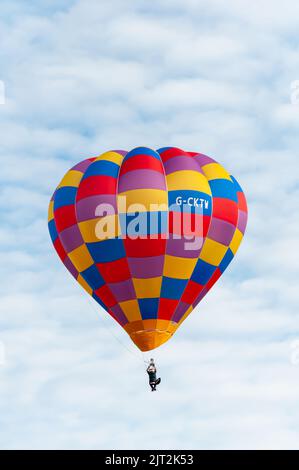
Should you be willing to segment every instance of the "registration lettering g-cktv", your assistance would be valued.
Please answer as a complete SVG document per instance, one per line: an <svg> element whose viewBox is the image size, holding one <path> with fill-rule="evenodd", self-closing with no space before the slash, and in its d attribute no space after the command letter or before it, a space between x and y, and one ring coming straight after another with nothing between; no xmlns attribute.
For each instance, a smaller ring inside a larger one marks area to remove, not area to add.
<svg viewBox="0 0 299 470"><path fill-rule="evenodd" d="M209 201L203 198L199 197L193 197L193 196L186 198L181 197L183 196L178 196L176 199L176 205L178 206L187 205L191 207L196 207L200 208L205 209L207 210L209 207Z"/></svg>

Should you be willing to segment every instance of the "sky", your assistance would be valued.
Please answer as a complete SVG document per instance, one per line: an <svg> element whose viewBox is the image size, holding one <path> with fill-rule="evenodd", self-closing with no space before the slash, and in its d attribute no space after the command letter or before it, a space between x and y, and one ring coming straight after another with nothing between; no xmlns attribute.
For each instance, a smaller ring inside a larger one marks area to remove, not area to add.
<svg viewBox="0 0 299 470"><path fill-rule="evenodd" d="M0 155L1 161L0 184L0 449L299 449L299 389L298 236L299 230L298 213L299 74L298 2L294 1L203 0L165 1L77 0L32 1L2 0L0 16ZM142 355L126 335L71 278L53 250L47 228L47 208L51 194L65 172L80 160L117 148L128 150L140 145L156 148L171 146L204 153L216 159L238 179L247 197L249 209L248 227L242 245L230 267L169 342L153 352L162 380L158 393L149 393Z"/></svg>

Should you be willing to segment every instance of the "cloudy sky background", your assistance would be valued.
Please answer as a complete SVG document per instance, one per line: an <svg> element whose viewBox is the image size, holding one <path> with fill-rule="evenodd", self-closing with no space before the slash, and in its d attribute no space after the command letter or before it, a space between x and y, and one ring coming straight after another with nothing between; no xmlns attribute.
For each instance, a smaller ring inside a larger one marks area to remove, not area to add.
<svg viewBox="0 0 299 470"><path fill-rule="evenodd" d="M0 220L1 281L0 286L0 449L135 449L139 448L254 449L299 448L299 390L298 235L298 154L299 106L291 96L291 85L299 76L298 1L197 0L173 1L69 0L30 1L2 0L0 15L0 78L6 85L6 103L0 106ZM91 303L60 262L51 245L46 224L48 198L66 170L80 160L114 148L129 149L139 145L157 148L170 145L205 153L219 161L241 182L249 203L249 222L246 237L231 267L171 340L154 353L163 380L158 393L149 393L142 357L124 332Z"/></svg>

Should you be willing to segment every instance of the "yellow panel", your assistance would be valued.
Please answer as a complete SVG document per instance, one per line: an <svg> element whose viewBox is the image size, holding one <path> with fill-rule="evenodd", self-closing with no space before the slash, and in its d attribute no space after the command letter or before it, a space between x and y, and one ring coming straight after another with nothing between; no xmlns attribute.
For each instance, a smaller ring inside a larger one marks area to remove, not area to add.
<svg viewBox="0 0 299 470"><path fill-rule="evenodd" d="M169 255L166 255L164 265L163 275L167 277L182 279L188 279L193 271L197 262L197 258L187 258L177 257Z"/></svg>
<svg viewBox="0 0 299 470"><path fill-rule="evenodd" d="M68 254L68 255L75 267L79 272L82 272L93 264L93 261L87 248L85 245L82 245L77 248Z"/></svg>
<svg viewBox="0 0 299 470"><path fill-rule="evenodd" d="M160 297L161 286L162 280L162 276L158 277L142 279L133 278L133 283L134 285L137 298L155 298Z"/></svg>
<svg viewBox="0 0 299 470"><path fill-rule="evenodd" d="M79 275L77 279L78 282L91 296L93 292L93 290L82 277L79 273Z"/></svg>
<svg viewBox="0 0 299 470"><path fill-rule="evenodd" d="M242 232L238 229L236 229L236 230L229 246L229 247L234 254L236 253L242 240L243 236Z"/></svg>
<svg viewBox="0 0 299 470"><path fill-rule="evenodd" d="M139 331L143 331L144 329L144 323L142 320L139 320L135 321L126 323L123 327L126 331L129 335L130 334L133 332Z"/></svg>
<svg viewBox="0 0 299 470"><path fill-rule="evenodd" d="M194 190L201 191L205 193L210 195L211 193L210 187L205 176L197 171L187 170L180 170L182 171L177 171L166 176L168 190Z"/></svg>
<svg viewBox="0 0 299 470"><path fill-rule="evenodd" d="M173 334L176 331L177 327L177 323L173 321L170 321L168 326L167 328L169 332Z"/></svg>
<svg viewBox="0 0 299 470"><path fill-rule="evenodd" d="M155 330L157 326L157 319L146 319L144 320L143 321L143 326L145 330Z"/></svg>
<svg viewBox="0 0 299 470"><path fill-rule="evenodd" d="M48 209L48 221L51 221L54 217L54 201L52 201L54 200L50 201Z"/></svg>
<svg viewBox="0 0 299 470"><path fill-rule="evenodd" d="M122 162L124 158L124 156L118 153L112 151L108 151L98 157L97 157L95 161L103 160L113 162L119 165L121 165Z"/></svg>
<svg viewBox="0 0 299 470"><path fill-rule="evenodd" d="M85 243L89 243L101 241L108 239L114 238L120 235L120 228L117 214L103 217L97 217L97 218L85 221L79 223L79 228Z"/></svg>
<svg viewBox="0 0 299 470"><path fill-rule="evenodd" d="M168 195L165 190L149 189L138 189L136 190L130 190L119 194L122 194L117 197L118 211L119 213L140 212L156 211L161 210L168 211ZM163 207L157 207L157 205L162 206ZM126 197L124 200L124 195Z"/></svg>
<svg viewBox="0 0 299 470"><path fill-rule="evenodd" d="M168 331L152 330L147 330L143 331L140 331L129 333L132 340L141 351L149 351L156 348L160 346L167 341L172 337L172 333Z"/></svg>
<svg viewBox="0 0 299 470"><path fill-rule="evenodd" d="M140 315L139 305L137 300L127 300L129 301L119 302L119 305L123 311L125 315L130 322L135 321L142 320L141 313Z"/></svg>
<svg viewBox="0 0 299 470"><path fill-rule="evenodd" d="M225 246L213 240L207 239L206 239L199 257L202 260L212 265L217 266L219 265L223 258L227 250L227 246Z"/></svg>
<svg viewBox="0 0 299 470"><path fill-rule="evenodd" d="M206 176L208 180L221 179L226 179L231 181L230 175L229 174L220 164L216 163L210 163L202 167L202 169Z"/></svg>
<svg viewBox="0 0 299 470"><path fill-rule="evenodd" d="M67 186L78 187L83 175L83 173L79 171L75 170L71 170L67 172L61 181L58 187L59 188L65 186Z"/></svg>
<svg viewBox="0 0 299 470"><path fill-rule="evenodd" d="M134 328L130 329L125 326L125 328L130 335L132 339L137 346L141 351L148 351L154 349L158 347L170 339L172 336L174 329L173 327L174 323L169 321L163 320L156 320L157 325L153 329L153 320L144 320L142 329L141 330L139 322L134 322Z"/></svg>
<svg viewBox="0 0 299 470"><path fill-rule="evenodd" d="M170 339L172 335L177 328L177 323L171 321L156 319L158 320L150 319L146 319L142 321L134 321L125 325L124 328L131 337L131 338L139 349L143 351L148 351L156 348Z"/></svg>
<svg viewBox="0 0 299 470"><path fill-rule="evenodd" d="M171 324L171 323L173 323L168 320L161 319L157 319L156 329L162 331L170 331Z"/></svg>

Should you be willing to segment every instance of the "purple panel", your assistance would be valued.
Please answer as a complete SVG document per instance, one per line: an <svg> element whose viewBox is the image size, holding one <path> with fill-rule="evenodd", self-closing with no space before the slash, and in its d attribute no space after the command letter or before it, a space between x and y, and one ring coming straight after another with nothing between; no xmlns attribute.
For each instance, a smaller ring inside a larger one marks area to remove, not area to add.
<svg viewBox="0 0 299 470"><path fill-rule="evenodd" d="M68 256L67 256L65 260L63 262L66 267L68 270L76 280L77 278L79 273L71 261Z"/></svg>
<svg viewBox="0 0 299 470"><path fill-rule="evenodd" d="M132 280L128 278L128 280L120 282L114 283L109 283L107 284L114 296L118 303L119 302L120 302L128 300L136 299L136 296Z"/></svg>
<svg viewBox="0 0 299 470"><path fill-rule="evenodd" d="M196 162L197 161L193 158L182 156L179 156L171 158L164 163L165 173L168 174L178 171L183 170L194 170L199 172L203 174L203 170L202 172L200 165Z"/></svg>
<svg viewBox="0 0 299 470"><path fill-rule="evenodd" d="M82 161L78 163L78 164L73 167L72 166L72 170L81 171L83 173L85 172L92 162L91 161L87 159L87 160Z"/></svg>
<svg viewBox="0 0 299 470"><path fill-rule="evenodd" d="M65 250L68 253L72 251L77 248L84 243L82 236L77 225L74 225L62 231L59 235L60 239Z"/></svg>
<svg viewBox="0 0 299 470"><path fill-rule="evenodd" d="M76 204L76 211L77 221L79 222L96 218L96 210L99 205L104 204L109 204L112 206L108 213L112 215L117 213L116 196L113 194L108 194L106 195L100 195L90 196L80 200Z"/></svg>
<svg viewBox="0 0 299 470"><path fill-rule="evenodd" d="M193 303L193 307L194 309L196 305L203 299L206 294L207 294L208 290L207 288L204 288L197 297Z"/></svg>
<svg viewBox="0 0 299 470"><path fill-rule="evenodd" d="M183 316L189 308L190 306L191 305L184 302L180 302L177 307L171 319L171 321L178 323Z"/></svg>
<svg viewBox="0 0 299 470"><path fill-rule="evenodd" d="M120 306L116 304L116 305L110 308L110 309L113 313L116 318L122 326L123 326L128 323L128 320L124 314Z"/></svg>
<svg viewBox="0 0 299 470"><path fill-rule="evenodd" d="M182 238L175 238L175 234L169 234L169 238L166 243L166 253L169 255L181 257L186 258L198 258L201 249L203 244L203 238L195 237L191 240L182 236Z"/></svg>
<svg viewBox="0 0 299 470"><path fill-rule="evenodd" d="M218 219L214 217L211 221L210 227L208 233L208 238L227 246L229 245L231 241L235 231L235 226L225 221Z"/></svg>
<svg viewBox="0 0 299 470"><path fill-rule="evenodd" d="M119 154L120 154L124 156L127 156L125 155L129 152L128 151L122 150L113 150L111 151Z"/></svg>
<svg viewBox="0 0 299 470"><path fill-rule="evenodd" d="M244 235L246 227L247 223L247 217L248 217L246 212L239 210L238 213L238 222L237 227Z"/></svg>
<svg viewBox="0 0 299 470"><path fill-rule="evenodd" d="M163 272L164 262L164 255L159 256L150 257L142 258L128 258L128 262L130 271L132 277L137 278L150 278L155 277L162 276Z"/></svg>
<svg viewBox="0 0 299 470"><path fill-rule="evenodd" d="M136 170L130 171L120 176L118 183L118 192L121 193L129 190L138 189L155 189L166 190L166 183L164 174L157 171L146 169L140 169Z"/></svg>
<svg viewBox="0 0 299 470"><path fill-rule="evenodd" d="M209 157L203 154L198 154L193 156L193 158L198 162L201 167L207 164L211 163L215 163L215 159L214 161L211 157Z"/></svg>

